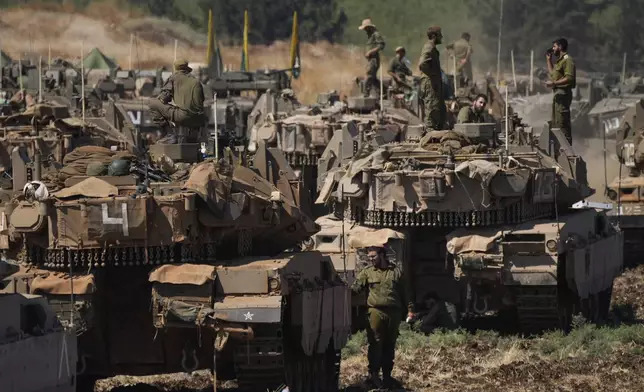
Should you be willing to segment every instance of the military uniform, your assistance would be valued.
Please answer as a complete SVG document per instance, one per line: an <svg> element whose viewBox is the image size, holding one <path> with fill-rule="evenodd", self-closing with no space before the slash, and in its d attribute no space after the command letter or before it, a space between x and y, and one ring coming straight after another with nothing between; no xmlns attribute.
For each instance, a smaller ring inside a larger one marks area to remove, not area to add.
<svg viewBox="0 0 644 392"><path fill-rule="evenodd" d="M378 78L378 71L380 67L380 52L385 48L385 41L378 31L374 31L367 41L365 53L375 48L379 49L376 53L370 56L367 61L366 71L367 79L365 82L365 96L370 96L373 91L379 91L380 87L380 82Z"/></svg>
<svg viewBox="0 0 644 392"><path fill-rule="evenodd" d="M468 82L473 80L473 75L471 62L469 59L463 64L461 64L462 60L466 59L468 55L472 53L472 46L466 39L462 38L453 43L453 51L456 61L456 73L460 76L462 80Z"/></svg>
<svg viewBox="0 0 644 392"><path fill-rule="evenodd" d="M553 88L554 95L553 99L552 118L552 128L560 128L568 140L572 145L571 120L570 106L573 98L573 90L576 86L576 68L572 58L567 54L565 54L557 60L550 75L550 80L554 82L566 77L570 80L567 84L555 86Z"/></svg>
<svg viewBox="0 0 644 392"><path fill-rule="evenodd" d="M402 58L395 56L391 61L389 67L388 72L392 73L399 77L401 80L405 80L406 76L412 76L412 72ZM399 92L403 92L406 86L399 84L394 78L392 81L394 91Z"/></svg>
<svg viewBox="0 0 644 392"><path fill-rule="evenodd" d="M458 114L457 123L482 123L486 122L485 112L478 113L470 106L466 106L461 108Z"/></svg>
<svg viewBox="0 0 644 392"><path fill-rule="evenodd" d="M428 40L423 47L419 62L419 68L422 74L420 84L420 90L419 94L424 106L424 120L426 127L436 130L442 130L446 119L446 108L444 99L443 86L439 54L434 43Z"/></svg>
<svg viewBox="0 0 644 392"><path fill-rule="evenodd" d="M386 269L382 269L371 266L361 270L351 288L356 293L368 288L367 304L368 308L368 323L367 334L369 345L368 351L369 373L376 376L382 368L384 378L390 377L392 371L399 325L406 311L412 311L412 304L408 302L408 296L407 291L409 287L406 283L402 271L399 267L391 265Z"/></svg>
<svg viewBox="0 0 644 392"><path fill-rule="evenodd" d="M191 69L187 67L187 62L183 61L178 61L175 65L175 71L169 78L162 88L158 98L150 100L149 107L152 112L179 126L185 126L191 128L197 128L203 126L206 120L204 112L204 101L205 99L202 84L190 74ZM174 100L174 105L169 104Z"/></svg>

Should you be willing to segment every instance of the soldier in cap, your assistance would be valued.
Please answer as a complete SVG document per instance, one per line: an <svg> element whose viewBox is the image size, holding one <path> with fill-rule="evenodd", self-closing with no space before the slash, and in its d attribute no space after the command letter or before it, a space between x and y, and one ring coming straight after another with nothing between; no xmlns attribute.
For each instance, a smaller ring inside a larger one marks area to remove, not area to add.
<svg viewBox="0 0 644 392"><path fill-rule="evenodd" d="M436 26L428 27L427 34L428 40L424 45L420 56L419 65L419 69L421 72L421 78L419 96L423 103L423 107L424 123L428 129L441 130L443 129L446 117L446 109L443 91L443 85L439 53L436 47L442 42L442 32L440 27Z"/></svg>
<svg viewBox="0 0 644 392"><path fill-rule="evenodd" d="M364 19L358 29L366 31L367 39L365 57L367 60L365 90L365 96L371 96L372 92L379 91L380 86L380 82L377 76L378 71L380 67L380 52L385 48L385 42L383 38L377 30L371 19Z"/></svg>
<svg viewBox="0 0 644 392"><path fill-rule="evenodd" d="M204 125L206 120L204 112L204 101L205 99L202 84L194 77L190 74L192 70L188 65L186 60L180 59L174 62L174 72L168 79L157 98L150 100L149 106L152 113L161 117L164 121L172 123L178 126L184 126L190 128L198 128ZM172 100L174 105L170 104Z"/></svg>
<svg viewBox="0 0 644 392"><path fill-rule="evenodd" d="M368 247L367 256L372 265L360 271L350 289L357 293L368 290L367 304L368 308L368 323L367 334L369 345L368 351L369 375L367 382L371 387L376 388L380 386L379 372L382 368L384 387L396 387L399 383L391 377L395 353L395 346L399 331L399 325L406 311L408 318L414 318L413 305L408 299L409 295L407 291L409 287L400 267L389 262L384 247Z"/></svg>
<svg viewBox="0 0 644 392"><path fill-rule="evenodd" d="M459 87L469 84L473 79L471 60L471 56L473 52L470 42L471 36L468 32L464 32L459 40L447 46L447 50L452 50L452 53L456 60L456 73L455 78L458 74L459 80Z"/></svg>
<svg viewBox="0 0 644 392"><path fill-rule="evenodd" d="M392 77L394 92L399 93L403 92L405 88L406 89L412 88L407 84L406 80L406 76L412 76L412 73L407 64L405 56L406 52L404 47L401 46L396 48L396 56L392 59L388 70L388 74Z"/></svg>

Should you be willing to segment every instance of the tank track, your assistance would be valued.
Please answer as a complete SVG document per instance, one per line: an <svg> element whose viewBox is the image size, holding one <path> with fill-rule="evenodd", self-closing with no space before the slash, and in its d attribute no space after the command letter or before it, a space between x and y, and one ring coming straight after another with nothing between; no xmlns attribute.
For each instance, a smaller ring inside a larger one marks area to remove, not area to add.
<svg viewBox="0 0 644 392"><path fill-rule="evenodd" d="M538 333L550 330L562 329L568 331L573 323L573 317L580 314L588 321L594 323L602 323L608 319L613 288L611 284L609 288L590 296L582 301L577 294L565 287L544 286L520 287L513 288L517 304L517 317L520 330L526 333Z"/></svg>
<svg viewBox="0 0 644 392"><path fill-rule="evenodd" d="M263 325L254 327L257 334L253 340L238 345L233 354L233 358L237 379L238 388L242 391L272 391L281 386L288 385L292 391L333 392L337 391L339 378L341 356L339 351L333 351L329 350L325 353L312 356L305 356L299 346L295 347L284 347L290 339L284 339L283 331L280 325Z"/></svg>
<svg viewBox="0 0 644 392"><path fill-rule="evenodd" d="M514 293L516 298L518 327L522 332L531 333L536 333L561 328L562 324L560 316L560 305L558 288L547 286L543 287L527 286L514 288Z"/></svg>
<svg viewBox="0 0 644 392"><path fill-rule="evenodd" d="M233 358L235 370L237 376L238 388L243 391L259 391L268 389L272 391L284 383L285 379L285 373L284 346L281 325L262 325L254 327L256 334L255 338L251 341L245 342L237 346L233 354Z"/></svg>
<svg viewBox="0 0 644 392"><path fill-rule="evenodd" d="M623 253L624 257L624 268L633 268L641 264L644 259L644 228L631 228L627 227L622 229L624 233L624 249Z"/></svg>

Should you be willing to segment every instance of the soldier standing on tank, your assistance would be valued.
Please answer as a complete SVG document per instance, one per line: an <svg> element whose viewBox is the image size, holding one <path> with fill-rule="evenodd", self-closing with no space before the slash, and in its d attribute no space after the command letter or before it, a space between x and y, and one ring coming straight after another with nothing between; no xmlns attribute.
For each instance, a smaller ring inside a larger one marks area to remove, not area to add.
<svg viewBox="0 0 644 392"><path fill-rule="evenodd" d="M393 91L396 93L401 93L408 89L412 88L407 84L406 79L407 76L412 76L412 72L407 65L405 56L406 52L404 47L396 47L396 55L391 61L389 66L388 73L391 77L393 82Z"/></svg>
<svg viewBox="0 0 644 392"><path fill-rule="evenodd" d="M451 50L456 60L456 72L455 77L459 77L459 82L458 86L461 87L465 85L469 85L473 79L473 76L471 60L471 56L473 52L470 42L471 36L469 33L465 32L461 34L461 38L452 44L447 46L447 50Z"/></svg>
<svg viewBox="0 0 644 392"><path fill-rule="evenodd" d="M391 376L395 354L395 349L399 326L406 309L408 318L413 318L413 304L408 301L406 280L400 267L390 263L386 255L385 249L381 247L369 247L367 255L372 265L360 271L351 288L356 294L368 288L367 304L368 308L368 324L367 333L369 345L368 351L369 371L369 377L367 383L374 387L380 387L379 373L381 368L383 373L383 382L386 387L395 387L400 384Z"/></svg>
<svg viewBox="0 0 644 392"><path fill-rule="evenodd" d="M443 90L439 53L436 47L442 42L442 32L440 27L436 26L428 27L427 34L428 40L423 47L420 57L419 63L419 67L421 74L420 90L419 94L423 104L424 123L428 129L439 130L443 129L446 117L446 109Z"/></svg>
<svg viewBox="0 0 644 392"><path fill-rule="evenodd" d="M473 102L471 106L466 106L460 109L457 119L457 123L481 123L488 122L485 110L487 103L487 96L483 94L478 94Z"/></svg>
<svg viewBox="0 0 644 392"><path fill-rule="evenodd" d="M174 62L174 72L163 86L157 99L151 99L149 105L152 115L157 117L156 120L160 120L178 126L184 126L190 128L200 128L206 123L206 117L204 111L204 93L202 83L191 75L192 68L188 66L188 61L181 59ZM172 144L177 143L177 137L175 132L169 132L172 134L158 142ZM172 100L174 105L170 104Z"/></svg>
<svg viewBox="0 0 644 392"><path fill-rule="evenodd" d="M571 119L570 107L573 97L573 90L576 86L576 68L573 60L568 53L568 41L564 38L559 38L553 42L552 49L547 51L546 56L550 80L546 82L546 86L552 88L554 92L551 127L560 129L572 146ZM558 58L554 65L552 61L553 55Z"/></svg>
<svg viewBox="0 0 644 392"><path fill-rule="evenodd" d="M380 87L380 82L377 76L378 71L380 67L380 52L385 48L385 42L383 38L377 30L371 19L364 19L358 28L365 31L367 35L367 39L365 57L367 59L366 76L364 91L365 97L371 96L372 91L379 91Z"/></svg>

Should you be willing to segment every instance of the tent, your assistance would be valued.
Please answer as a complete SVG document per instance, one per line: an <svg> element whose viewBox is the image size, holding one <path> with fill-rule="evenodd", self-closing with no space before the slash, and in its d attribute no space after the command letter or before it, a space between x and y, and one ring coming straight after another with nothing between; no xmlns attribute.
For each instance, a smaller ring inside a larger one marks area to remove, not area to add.
<svg viewBox="0 0 644 392"><path fill-rule="evenodd" d="M12 63L13 61L6 53L1 50L0 51L0 55L1 61L3 66L6 66Z"/></svg>
<svg viewBox="0 0 644 392"><path fill-rule="evenodd" d="M87 54L83 60L83 64L84 68L89 70L98 69L114 69L119 68L115 61L105 56L99 49L95 48Z"/></svg>

